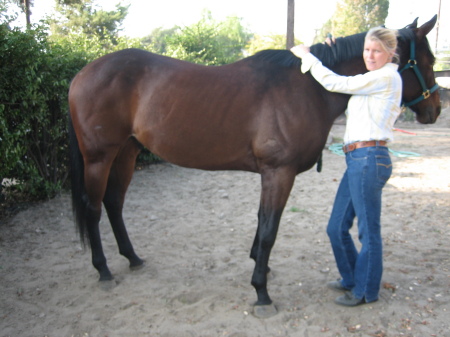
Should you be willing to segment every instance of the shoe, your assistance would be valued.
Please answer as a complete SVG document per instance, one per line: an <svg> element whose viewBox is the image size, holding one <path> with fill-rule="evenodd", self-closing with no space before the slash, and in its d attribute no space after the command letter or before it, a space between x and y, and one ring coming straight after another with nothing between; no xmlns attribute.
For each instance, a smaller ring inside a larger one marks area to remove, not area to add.
<svg viewBox="0 0 450 337"><path fill-rule="evenodd" d="M339 280L329 282L327 283L327 287L333 290L342 291L349 291L350 289L343 287L340 279L337 279Z"/></svg>
<svg viewBox="0 0 450 337"><path fill-rule="evenodd" d="M360 299L354 297L353 293L349 291L347 291L344 295L340 296L335 299L335 303L340 305L345 306L351 307L360 305L366 303L364 298Z"/></svg>

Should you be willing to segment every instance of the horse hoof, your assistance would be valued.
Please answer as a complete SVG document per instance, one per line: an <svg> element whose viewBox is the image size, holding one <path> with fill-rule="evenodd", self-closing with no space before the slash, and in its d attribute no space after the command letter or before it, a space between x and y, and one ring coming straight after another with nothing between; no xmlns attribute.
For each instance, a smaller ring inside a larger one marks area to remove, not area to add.
<svg viewBox="0 0 450 337"><path fill-rule="evenodd" d="M130 264L129 266L130 270L134 271L142 269L145 265L145 260L142 260L138 263Z"/></svg>
<svg viewBox="0 0 450 337"><path fill-rule="evenodd" d="M274 304L271 304L267 305L255 305L254 308L253 313L255 317L262 319L271 317L277 314L277 310Z"/></svg>
<svg viewBox="0 0 450 337"><path fill-rule="evenodd" d="M109 280L104 280L99 282L99 288L105 291L109 291L115 287L117 286L117 282L113 279Z"/></svg>

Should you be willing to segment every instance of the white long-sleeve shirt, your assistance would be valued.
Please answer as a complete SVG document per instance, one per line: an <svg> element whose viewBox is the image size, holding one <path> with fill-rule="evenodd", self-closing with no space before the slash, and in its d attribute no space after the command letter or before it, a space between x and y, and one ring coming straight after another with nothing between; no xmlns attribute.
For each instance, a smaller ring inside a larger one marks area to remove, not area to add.
<svg viewBox="0 0 450 337"><path fill-rule="evenodd" d="M388 142L393 141L393 126L401 111L400 107L402 90L402 81L398 71L398 65L392 63L388 63L378 70L370 71L364 74L353 76L344 76L338 75L322 65L322 64L313 54L309 53L302 58L301 72L305 73L310 70L314 78L325 88L330 91L348 94L352 95L349 101L346 113L347 117L346 131L344 137L344 144L348 144L359 141L378 140L384 140Z"/></svg>

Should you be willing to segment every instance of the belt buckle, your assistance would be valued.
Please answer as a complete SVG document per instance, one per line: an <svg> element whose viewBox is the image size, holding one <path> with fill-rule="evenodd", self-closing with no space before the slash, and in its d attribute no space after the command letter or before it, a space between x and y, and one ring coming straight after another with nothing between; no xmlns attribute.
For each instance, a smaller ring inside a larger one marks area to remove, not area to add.
<svg viewBox="0 0 450 337"><path fill-rule="evenodd" d="M356 144L354 143L352 143L348 145L348 152L351 152L355 150L356 148Z"/></svg>
<svg viewBox="0 0 450 337"><path fill-rule="evenodd" d="M344 152L346 153L354 151L356 148L356 147L355 143L351 143L349 144L344 146Z"/></svg>

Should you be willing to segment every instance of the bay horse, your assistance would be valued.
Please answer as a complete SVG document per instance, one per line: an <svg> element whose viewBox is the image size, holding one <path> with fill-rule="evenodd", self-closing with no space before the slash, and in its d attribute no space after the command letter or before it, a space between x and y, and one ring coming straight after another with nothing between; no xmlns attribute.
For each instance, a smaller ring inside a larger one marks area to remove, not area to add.
<svg viewBox="0 0 450 337"><path fill-rule="evenodd" d="M263 51L234 63L222 66L202 66L136 49L127 49L106 55L88 64L74 77L69 90L70 117L69 124L71 159L72 201L75 220L82 242L88 239L92 254L92 263L99 273L101 282L113 279L103 252L99 230L99 223L103 202L121 254L128 259L131 268L142 266L144 262L135 252L128 236L122 215L125 195L133 174L136 158L143 146L166 161L185 167L207 170L243 170L261 174L261 194L256 234L250 253L255 265L251 281L257 295L254 312L257 317L268 317L277 313L267 290L267 278L269 257L276 238L281 216L297 174L310 169L318 161L334 120L345 110L350 96L326 91L309 73L303 74L299 71L301 62L289 50L273 50ZM416 19L411 25L399 30L400 69L407 67L401 74L404 84L402 100L415 102L410 106L420 123L434 123L440 112L440 102L432 68L434 60L426 36L436 23L436 16L418 28ZM325 65L341 75L353 75L366 72L362 56L365 33L337 39L334 46L319 44L311 47L311 51L321 59Z"/></svg>

